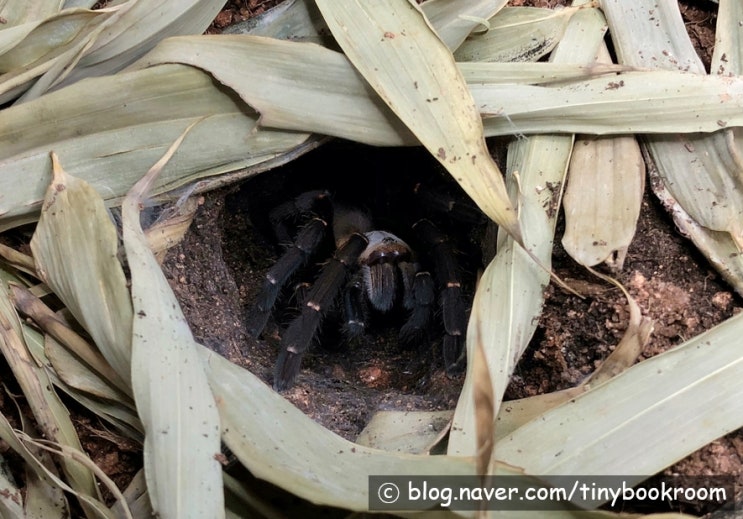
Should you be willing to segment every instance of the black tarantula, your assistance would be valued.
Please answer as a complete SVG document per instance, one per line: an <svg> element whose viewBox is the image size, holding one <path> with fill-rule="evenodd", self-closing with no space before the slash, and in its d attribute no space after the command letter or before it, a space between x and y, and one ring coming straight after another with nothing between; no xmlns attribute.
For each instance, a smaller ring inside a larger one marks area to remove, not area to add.
<svg viewBox="0 0 743 519"><path fill-rule="evenodd" d="M335 305L340 308L345 336L350 340L365 335L371 313L387 313L397 307L408 313L399 333L401 341L410 345L426 342L437 311L437 284L443 327L443 359L448 371L460 369L464 363L464 336L467 322L468 304L463 292L460 270L453 244L428 218L417 218L412 223L412 232L430 261L434 276L422 267L419 257L410 245L391 232L375 228L370 215L360 208L342 206L325 190L311 190L275 207L269 214L269 220L279 242L290 245L265 275L262 288L256 302L247 315L249 332L256 337L261 334L280 293L295 272L315 258L328 234L332 234L335 249L331 257L321 266L319 274L308 290L298 296L300 311L282 335L280 353L275 367L274 388L282 391L292 385L299 371L302 358L317 334L326 315ZM417 197L445 207L441 210L451 213L454 201L438 198L417 184ZM482 220L481 212L475 218Z"/></svg>

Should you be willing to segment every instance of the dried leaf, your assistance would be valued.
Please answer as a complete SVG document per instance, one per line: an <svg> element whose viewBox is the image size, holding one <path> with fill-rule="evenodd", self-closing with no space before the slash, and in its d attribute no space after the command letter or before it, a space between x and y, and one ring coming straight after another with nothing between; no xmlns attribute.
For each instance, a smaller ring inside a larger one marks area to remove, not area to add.
<svg viewBox="0 0 743 519"><path fill-rule="evenodd" d="M498 253L482 275L474 298L467 336L467 355L471 359L478 355L477 350L482 343L491 379L494 408L497 417L507 385L518 362L528 345L535 330L544 300L544 290L550 279L549 271L556 223L565 175L573 144L573 136L542 135L519 140L509 145L507 170L509 187L519 201L519 215L527 247L545 268L540 268L528 254L503 233L498 234ZM592 63L605 32L603 19L594 9L578 12L572 19L565 40L552 57L555 62ZM477 426L477 414L473 405L475 370L472 362L468 362L467 375L457 406L449 442L449 454L476 455L477 450L473 440Z"/></svg>
<svg viewBox="0 0 743 519"><path fill-rule="evenodd" d="M565 217L565 232L562 239L563 246L573 259L584 266L593 266L605 261L613 270L621 270L630 242L634 236L644 191L645 166L639 146L633 136L584 137L576 141L570 163L569 180L564 199Z"/></svg>
<svg viewBox="0 0 743 519"><path fill-rule="evenodd" d="M473 393L475 420L475 429L477 445L476 456L477 473L483 476L488 474L495 441L495 400L493 392L493 385L488 367L487 358L484 351L484 345L478 341L475 350L475 356L469 360L474 364L473 371L474 388Z"/></svg>
<svg viewBox="0 0 743 519"><path fill-rule="evenodd" d="M427 454L442 438L448 432L453 411L380 411L375 413L356 439L357 444L387 451L416 454Z"/></svg>
<svg viewBox="0 0 743 519"><path fill-rule="evenodd" d="M35 364L29 354L23 340L20 322L11 302L4 280L0 285L0 351L6 360L23 392L40 429L47 438L63 445L69 445L81 450L80 442L67 410L55 392L46 372ZM81 497L86 516L91 518L96 517L90 503L101 501L92 473L77 461L63 460L62 467L71 486Z"/></svg>
<svg viewBox="0 0 743 519"><path fill-rule="evenodd" d="M448 48L442 43L416 7L405 0L379 0L371 4L357 1L337 2L317 0L317 4L336 40L354 66L388 106L416 136L424 147L445 167L482 210L520 243L522 239L515 209L508 198L500 170L490 156L483 136L482 123L473 100Z"/></svg>
<svg viewBox="0 0 743 519"><path fill-rule="evenodd" d="M669 135L645 136L645 142L665 187L691 217L711 231L727 231L740 250L743 246L743 194L743 161L730 133L726 131L719 131L711 135L677 136L672 128ZM689 38L677 2L670 0L662 0L651 5L638 0L624 1L602 0L602 7L606 13L617 54L621 63L643 67L690 71L694 73L690 78L735 80L740 78L708 76ZM718 121L718 130L728 126L726 117L721 115ZM723 95L714 101L724 103L728 99Z"/></svg>
<svg viewBox="0 0 743 519"><path fill-rule="evenodd" d="M133 389L138 412L145 428L144 458L148 492L155 514L165 518L183 518L224 517L224 500L220 465L216 458L220 452L219 419L215 402L190 330L164 275L148 245L140 224L139 216L153 182L186 136L184 131L167 152L132 189L122 204L123 241L131 274L131 286L133 310L131 367Z"/></svg>
<svg viewBox="0 0 743 519"><path fill-rule="evenodd" d="M496 455L499 460L524 468L527 473L544 475L599 474L609 473L633 476L629 481L642 481L717 438L743 425L743 357L739 346L743 325L743 315L738 315L673 349L635 365L589 391L545 413L496 443Z"/></svg>
<svg viewBox="0 0 743 519"><path fill-rule="evenodd" d="M131 330L132 309L124 272L117 258L118 236L101 199L88 183L66 174L53 153L52 158L53 178L47 192L40 220L31 242L31 246L39 275L67 306L75 318L89 333L103 356L115 371L118 377L109 374L108 378L125 392L129 392L130 382Z"/></svg>
<svg viewBox="0 0 743 519"><path fill-rule="evenodd" d="M561 39L571 16L577 11L576 7L559 10L528 7L510 7L500 10L489 22L490 28L485 32L472 34L455 52L456 61L501 62L521 62L536 61L550 53Z"/></svg>

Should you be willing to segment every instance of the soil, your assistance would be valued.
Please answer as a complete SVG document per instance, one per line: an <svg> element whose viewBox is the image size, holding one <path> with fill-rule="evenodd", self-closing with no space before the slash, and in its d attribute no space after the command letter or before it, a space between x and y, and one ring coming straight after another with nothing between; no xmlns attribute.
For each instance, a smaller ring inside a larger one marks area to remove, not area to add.
<svg viewBox="0 0 743 519"><path fill-rule="evenodd" d="M375 198L384 182L421 183L434 186L446 195L462 201L461 191L418 149L375 149L336 140L285 166L235 186L207 193L183 242L169 252L163 267L197 339L271 384L282 331L296 306L290 293L280 301L276 319L272 319L259 339L249 336L245 320L266 274L283 250L274 238L265 216L268 209L308 189L321 187L351 198L355 205L377 210L387 220L393 219ZM395 333L400 321L387 322L378 318L371 333L355 344L347 345L332 316L313 349L305 357L297 383L284 393L287 398L316 421L352 441L378 409L433 410L454 408L464 375L446 373L438 339L427 349L400 347ZM686 239L680 236L654 196L646 192L636 234L619 277L647 316L655 321L655 330L641 357L654 356L710 328L742 310L743 302ZM516 399L575 386L602 362L621 338L628 321L627 303L619 291L598 280L573 262L559 244L560 220L553 261L555 273L579 287L588 297L581 299L550 285L539 327L507 390L506 399ZM85 446L99 465L124 489L141 465L141 453L136 445L113 434L83 411L76 410L76 423ZM743 432L736 431L714 442L667 469L668 474L743 476ZM477 258L478 265L463 259L466 285L469 296L488 249L486 242L492 234L486 227L455 223L447 235L458 238L459 257ZM680 2L689 33L708 69L714 41L715 3L687 1ZM261 12L273 2L251 1L229 2L210 30L215 30ZM511 1L512 5L557 6L567 2L553 0ZM318 270L319 258L299 277L310 280ZM14 404L0 393L0 405L5 411ZM494 143L496 154L502 155L503 143ZM7 456L7 446L0 445L0 454ZM374 168L384 173L375 178ZM359 190L348 189L358 182Z"/></svg>

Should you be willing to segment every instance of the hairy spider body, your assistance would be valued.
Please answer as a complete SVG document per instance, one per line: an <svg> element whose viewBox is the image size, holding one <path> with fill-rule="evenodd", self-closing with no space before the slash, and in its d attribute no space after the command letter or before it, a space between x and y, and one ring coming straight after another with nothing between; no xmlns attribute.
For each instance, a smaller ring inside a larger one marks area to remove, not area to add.
<svg viewBox="0 0 743 519"><path fill-rule="evenodd" d="M273 267L266 273L262 289L255 306L249 313L248 328L254 336L260 335L276 302L279 293L295 272L308 263L318 250L328 230L332 228L336 251L322 266L319 274L309 289L300 299L300 311L282 335L280 352L275 369L274 386L278 391L290 387L298 374L303 356L318 333L325 316L340 302L344 331L350 340L366 334L368 320L373 312L384 314L397 307L408 313L399 335L402 341L408 343L424 341L431 326L436 304L436 285L430 273L422 269L411 246L391 232L374 228L367 212L354 208L334 207L327 191L317 190L304 193L292 201L279 205L270 213L269 218L277 236L286 241L291 234L289 222L297 219L307 222L299 226L294 239ZM429 249L440 290L445 333L443 343L446 368L461 364L463 353L462 342L467 312L453 246L434 224L422 218L412 226L425 248Z"/></svg>

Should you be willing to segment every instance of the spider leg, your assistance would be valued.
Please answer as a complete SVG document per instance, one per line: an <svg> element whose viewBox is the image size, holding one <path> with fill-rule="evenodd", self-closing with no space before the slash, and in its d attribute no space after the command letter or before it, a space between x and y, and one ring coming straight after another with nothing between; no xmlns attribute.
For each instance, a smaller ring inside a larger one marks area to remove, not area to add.
<svg viewBox="0 0 743 519"><path fill-rule="evenodd" d="M315 190L305 192L299 195L294 199L281 204L273 208L269 213L268 218L278 242L282 244L291 243L290 221L294 218L300 215L317 214L324 218L329 218L328 209L330 204L330 195L328 191L324 190ZM319 207L323 201L328 207Z"/></svg>
<svg viewBox="0 0 743 519"><path fill-rule="evenodd" d="M281 351L275 368L274 387L278 392L291 386L299 371L302 357L308 348L318 329L325 314L339 293L345 282L349 271L356 266L359 257L366 247L368 242L366 237L358 233L350 236L336 251L333 256L323 267L319 276L308 293L300 314L290 324L282 340Z"/></svg>
<svg viewBox="0 0 743 519"><path fill-rule="evenodd" d="M366 329L366 323L369 310L365 299L365 295L363 275L359 271L359 274L355 275L348 284L344 294L344 317L345 321L344 330L345 334L351 339L357 338L363 335Z"/></svg>
<svg viewBox="0 0 743 519"><path fill-rule="evenodd" d="M422 219L415 223L413 227L420 235L422 240L431 248L438 282L441 287L441 304L446 334L443 341L443 354L446 367L449 372L458 370L465 359L464 340L467 322L467 308L461 285L461 276L452 244L435 225L428 220Z"/></svg>
<svg viewBox="0 0 743 519"><path fill-rule="evenodd" d="M417 263L409 261L401 261L398 265L403 285L403 297L402 302L405 309L412 310L414 307L416 302L414 289L416 276L419 272L419 266Z"/></svg>
<svg viewBox="0 0 743 519"><path fill-rule="evenodd" d="M272 309L280 291L292 274L305 264L320 244L325 234L327 223L322 218L314 218L300 229L296 240L279 259L275 265L269 269L265 276L262 288L255 305L248 314L247 327L250 334L255 337L259 336L265 327Z"/></svg>
<svg viewBox="0 0 743 519"><path fill-rule="evenodd" d="M428 272L418 272L413 274L413 279L405 282L406 293L408 290L408 285L410 294L406 294L405 299L410 299L410 306L405 305L412 311L405 323L401 328L399 336L404 342L411 343L417 341L429 328L434 302L435 304L435 289L433 280ZM400 264L404 279L410 274Z"/></svg>

